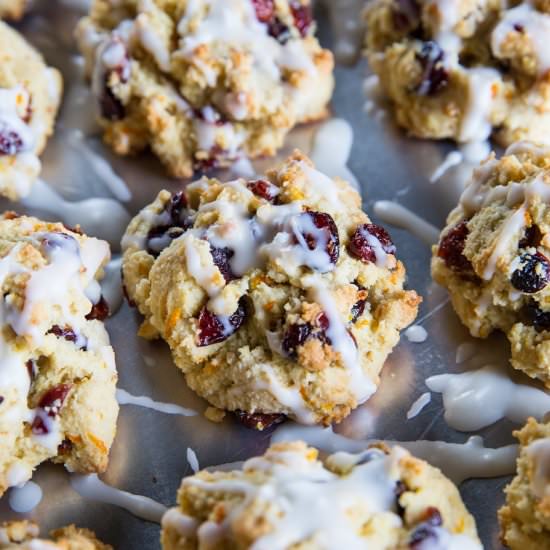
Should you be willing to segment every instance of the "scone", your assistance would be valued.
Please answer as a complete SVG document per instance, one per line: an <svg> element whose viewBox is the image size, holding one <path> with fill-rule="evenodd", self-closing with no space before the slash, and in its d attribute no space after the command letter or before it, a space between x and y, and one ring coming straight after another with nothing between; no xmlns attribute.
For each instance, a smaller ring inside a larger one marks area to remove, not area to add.
<svg viewBox="0 0 550 550"><path fill-rule="evenodd" d="M434 280L448 289L456 312L473 336L485 338L496 328L506 333L511 345L511 364L550 388L550 265L550 149L527 142L521 142L510 147L499 161L492 156L477 169L462 195L458 205L449 215L438 245L433 247L432 274Z"/></svg>
<svg viewBox="0 0 550 550"><path fill-rule="evenodd" d="M550 3L540 0L506 3L499 0L406 0L374 0L365 11L367 25L366 52L371 68L379 77L382 88L393 104L397 122L415 136L435 139L450 138L462 143L481 141L492 135L504 146L521 139L549 142L550 129L550 65L546 51L546 38L550 30Z"/></svg>
<svg viewBox="0 0 550 550"><path fill-rule="evenodd" d="M112 547L99 541L96 537L94 533L89 530L78 528L73 525L55 530L50 533L51 538L47 540L39 538L39 528L35 523L27 521L14 521L0 524L0 549L7 550L112 550Z"/></svg>
<svg viewBox="0 0 550 550"><path fill-rule="evenodd" d="M23 15L28 4L28 0L0 0L0 19L16 20L20 19Z"/></svg>
<svg viewBox="0 0 550 550"><path fill-rule="evenodd" d="M63 463L69 471L88 473L103 471L107 465L109 449L115 434L118 406L115 398L116 372L113 350L102 321L107 311L97 281L110 255L107 243L67 229L62 224L43 222L34 218L5 215L0 222L0 365L0 495L10 486L20 485L30 478L35 467L46 460Z"/></svg>
<svg viewBox="0 0 550 550"><path fill-rule="evenodd" d="M90 14L78 24L77 37L98 104L106 142L119 154L135 153L149 146L174 177L190 177L195 169L204 170L228 164L243 156L272 155L282 145L285 135L295 124L324 118L333 88L333 57L329 51L321 48L314 34L315 27L310 10L310 0L183 0L176 2L161 0L124 0L114 3L107 0L94 0Z"/></svg>
<svg viewBox="0 0 550 550"><path fill-rule="evenodd" d="M275 550L340 548L347 549L371 548L392 550L411 549L481 550L474 520L465 507L457 489L439 470L412 456L402 448L371 447L358 454L339 452L322 461L318 459L318 451L301 442L273 444L263 456L249 459L240 470L229 472L201 472L183 480L178 495L178 506L169 510L163 518L161 539L163 550L194 550L207 547L212 550L233 550L250 548Z"/></svg>
<svg viewBox="0 0 550 550"><path fill-rule="evenodd" d="M146 318L140 334L150 337L160 336L168 342L176 364L184 371L188 385L217 408L244 413L286 414L305 423L339 421L375 391L383 363L399 338L399 331L415 318L420 300L414 291L404 291L405 267L395 256L396 249L385 229L372 223L361 209L359 195L346 181L332 180L315 169L310 160L297 151L282 166L269 172L265 179L246 181L242 179L226 183L203 177L172 197L166 190L133 219L123 239L123 274L127 295Z"/></svg>
<svg viewBox="0 0 550 550"><path fill-rule="evenodd" d="M62 82L59 70L46 66L42 57L21 35L0 20L0 194L15 200L28 194L33 183L40 173L41 165L38 157L44 148L48 137L53 131L55 119L61 97Z"/></svg>
<svg viewBox="0 0 550 550"><path fill-rule="evenodd" d="M517 464L517 475L505 490L507 498L506 503L499 512L499 518L501 526L501 534L503 543L512 550L545 550L550 548L550 477L549 473L550 453L550 423L542 424L530 418L525 427L514 433L520 443L520 454Z"/></svg>

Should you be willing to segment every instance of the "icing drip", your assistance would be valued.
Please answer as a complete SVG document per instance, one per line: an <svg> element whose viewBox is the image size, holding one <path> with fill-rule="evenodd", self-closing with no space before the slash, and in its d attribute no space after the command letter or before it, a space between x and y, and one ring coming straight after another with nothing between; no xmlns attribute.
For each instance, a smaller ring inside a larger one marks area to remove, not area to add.
<svg viewBox="0 0 550 550"><path fill-rule="evenodd" d="M533 441L529 444L526 450L527 456L533 461L534 469L531 481L531 489L537 498L544 498L550 494L550 438L544 438Z"/></svg>
<svg viewBox="0 0 550 550"><path fill-rule="evenodd" d="M131 493L117 489L105 483L98 478L97 474L82 475L76 474L70 474L70 481L72 488L81 496L88 499L103 502L121 507L138 517L145 520L160 523L162 517L166 511L166 507L159 503L147 497Z"/></svg>
<svg viewBox="0 0 550 550"><path fill-rule="evenodd" d="M199 462L197 456L195 452L192 448L188 447L186 453L187 460L190 466L194 473L197 473L200 469Z"/></svg>
<svg viewBox="0 0 550 550"><path fill-rule="evenodd" d="M530 416L540 419L550 410L550 395L540 389L524 384L515 383L503 369L493 366L487 366L481 369L458 374L445 374L432 376L426 379L426 384L430 390L443 394L443 401L445 409L445 420L452 428L462 431L476 431L503 418L507 418L513 422L522 423Z"/></svg>
<svg viewBox="0 0 550 550"><path fill-rule="evenodd" d="M431 395L429 392L425 392L412 404L406 416L408 421L409 420L417 416L423 409L426 406L430 403L431 399Z"/></svg>
<svg viewBox="0 0 550 550"><path fill-rule="evenodd" d="M228 492L236 495L236 500L225 518L218 522L210 520L199 526L195 520L172 511L166 524L175 524L181 533L196 535L200 547L221 543L231 536L232 521L243 514L251 502L265 501L280 512L269 517L272 529L256 538L250 548L257 550L280 550L294 546L306 541L313 546L334 549L344 548L359 549L369 545L369 536L364 531L361 524L349 512L350 508L358 511L360 517L364 514L375 516L381 514L396 525L401 525L401 520L395 510L395 466L406 453L396 446L388 456L379 450L374 449L354 454L340 452L328 458L325 464L348 469L347 475L337 475L322 463L301 453L290 450L276 451L271 449L266 457L252 458L244 463L243 472L261 471L267 479L261 484L251 483L237 471L231 479L207 480L191 477L183 480L182 486L194 487L207 492ZM441 528L439 539L448 542L446 548L479 549L479 545L465 535L453 535Z"/></svg>
<svg viewBox="0 0 550 550"><path fill-rule="evenodd" d="M117 401L121 405L133 405L151 409L165 414L187 416L196 416L197 412L191 409L188 409L175 404L158 402L146 396L135 396L120 388L116 390Z"/></svg>
<svg viewBox="0 0 550 550"><path fill-rule="evenodd" d="M41 168L41 163L34 151L36 143L35 133L31 126L24 120L28 115L27 110L31 99L27 91L21 85L10 89L0 88L0 133L5 143L0 151L0 192L14 185L16 194L20 197L26 196L30 191L32 183L37 178Z"/></svg>
<svg viewBox="0 0 550 550"><path fill-rule="evenodd" d="M407 449L415 456L425 460L434 466L439 468L457 484L469 478L486 478L497 477L514 473L518 449L518 445L510 445L494 449L484 447L482 438L478 436L472 436L464 443L453 443L422 440L406 442L400 441L384 441L389 445L398 445ZM329 453L338 451L355 452L361 452L370 444L378 440L355 440L333 432L332 428L314 427L306 427L290 423L286 423L274 432L271 441L277 442L301 440L322 450Z"/></svg>
<svg viewBox="0 0 550 550"><path fill-rule="evenodd" d="M428 334L425 328L420 325L416 324L409 327L405 330L405 335L409 342L414 343L422 343L426 341L428 337Z"/></svg>
<svg viewBox="0 0 550 550"><path fill-rule="evenodd" d="M440 231L434 226L421 218L400 204L390 201L382 200L384 201L376 201L374 205L374 213L384 222L406 230L430 246L438 242Z"/></svg>
<svg viewBox="0 0 550 550"><path fill-rule="evenodd" d="M28 513L35 509L42 500L43 493L39 485L31 481L29 481L19 487L13 487L9 493L9 503L10 507L14 512L21 513Z"/></svg>

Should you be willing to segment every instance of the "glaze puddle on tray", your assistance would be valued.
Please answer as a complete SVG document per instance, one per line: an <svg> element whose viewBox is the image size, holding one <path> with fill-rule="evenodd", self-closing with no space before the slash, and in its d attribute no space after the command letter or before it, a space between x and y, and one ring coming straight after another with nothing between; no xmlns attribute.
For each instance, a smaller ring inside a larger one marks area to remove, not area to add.
<svg viewBox="0 0 550 550"><path fill-rule="evenodd" d="M118 388L116 391L116 396L117 400L120 405L133 405L157 411L165 414L185 416L188 417L197 415L198 413L191 409L185 408L175 404L169 403L157 402L146 396L136 396L129 393L125 390Z"/></svg>

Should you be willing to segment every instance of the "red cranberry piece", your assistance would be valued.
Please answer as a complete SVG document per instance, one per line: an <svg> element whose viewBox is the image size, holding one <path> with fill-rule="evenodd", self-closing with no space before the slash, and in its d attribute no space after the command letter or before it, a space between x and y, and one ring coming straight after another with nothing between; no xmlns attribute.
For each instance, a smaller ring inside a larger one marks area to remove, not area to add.
<svg viewBox="0 0 550 550"><path fill-rule="evenodd" d="M290 31L287 25L285 25L279 18L274 18L268 25L268 34L274 38L283 45L290 39Z"/></svg>
<svg viewBox="0 0 550 550"><path fill-rule="evenodd" d="M327 213L312 211L308 211L299 215L298 227L307 227L306 221L312 220L314 226L322 232L325 243L325 251L328 255L332 263L336 264L339 257L340 245L338 230L333 218ZM301 234L305 241L309 250L315 250L318 245L318 235L302 229Z"/></svg>
<svg viewBox="0 0 550 550"><path fill-rule="evenodd" d="M289 326L285 332L282 339L282 347L286 354L291 357L296 357L297 353L297 348L305 343L306 340L310 337L312 330L312 325L308 322L303 324L294 324Z"/></svg>
<svg viewBox="0 0 550 550"><path fill-rule="evenodd" d="M472 273L472 266L469 260L464 256L463 252L469 232L467 225L467 221L463 220L451 229L442 237L438 251L438 256L443 259L448 268L458 273Z"/></svg>
<svg viewBox="0 0 550 550"><path fill-rule="evenodd" d="M0 405L3 403L4 399L4 397L2 396L0 396Z"/></svg>
<svg viewBox="0 0 550 550"><path fill-rule="evenodd" d="M14 131L4 126L5 127L0 127L0 155L15 155L22 151L24 147L24 144L21 136Z"/></svg>
<svg viewBox="0 0 550 550"><path fill-rule="evenodd" d="M273 18L275 9L274 0L251 0L255 10L257 19L263 23L268 23Z"/></svg>
<svg viewBox="0 0 550 550"><path fill-rule="evenodd" d="M443 65L444 52L436 42L430 41L424 43L419 53L416 54L416 58L422 67L422 74L420 82L415 91L418 95L425 96L430 96L435 94L445 88L448 84L449 76L448 72Z"/></svg>
<svg viewBox="0 0 550 550"><path fill-rule="evenodd" d="M416 0L395 0L392 13L393 19L393 24L397 30L404 32L416 27L420 20L420 7Z"/></svg>
<svg viewBox="0 0 550 550"><path fill-rule="evenodd" d="M440 513L435 507L429 507L426 512L426 519L418 525L411 535L409 542L409 547L414 550L421 550L424 542L430 539L438 540L438 535L435 528L442 525L442 518Z"/></svg>
<svg viewBox="0 0 550 550"><path fill-rule="evenodd" d="M109 87L107 81L106 81L99 100L99 106L102 117L111 121L115 121L123 119L126 113L125 108L121 101L117 98Z"/></svg>
<svg viewBox="0 0 550 550"><path fill-rule="evenodd" d="M299 31L302 37L305 37L312 23L313 19L310 6L308 5L302 5L299 1L295 0L290 3L291 14L292 13L295 25Z"/></svg>
<svg viewBox="0 0 550 550"><path fill-rule="evenodd" d="M54 334L58 338L63 338L68 341L72 342L76 344L84 344L79 348L86 350L86 343L82 343L85 339L77 335L72 328L67 325L63 328L58 325L53 325L47 333L48 334Z"/></svg>
<svg viewBox="0 0 550 550"><path fill-rule="evenodd" d="M198 335L198 346L201 347L221 342L225 340L240 328L244 321L246 316L245 297L243 296L239 301L237 309L232 315L225 319L222 319L204 307L199 314L198 321L199 334Z"/></svg>
<svg viewBox="0 0 550 550"><path fill-rule="evenodd" d="M268 181L260 179L260 180L249 181L247 184L248 189L257 196L266 200L274 204L276 198L279 193L279 188Z"/></svg>
<svg viewBox="0 0 550 550"><path fill-rule="evenodd" d="M57 451L58 455L65 455L69 454L72 450L73 449L73 445L72 441L68 439L64 439L59 445Z"/></svg>
<svg viewBox="0 0 550 550"><path fill-rule="evenodd" d="M169 214L174 225L180 227L188 228L191 224L187 207L187 200L183 191L181 191L174 194L167 205L166 209Z"/></svg>
<svg viewBox="0 0 550 550"><path fill-rule="evenodd" d="M525 31L525 30L524 26L518 23L514 23L513 26L514 30L518 32L519 33L523 34Z"/></svg>
<svg viewBox="0 0 550 550"><path fill-rule="evenodd" d="M542 233L540 229L537 225L532 225L525 229L524 237L520 240L518 244L518 248L522 248L537 247L540 243L542 239Z"/></svg>
<svg viewBox="0 0 550 550"><path fill-rule="evenodd" d="M49 433L49 429L46 423L43 418L38 414L33 420L31 427L32 433L36 435L45 435Z"/></svg>
<svg viewBox="0 0 550 550"><path fill-rule="evenodd" d="M109 315L109 306L103 296L100 296L100 300L95 304L94 303L91 310L86 316L86 320L97 320L104 321Z"/></svg>
<svg viewBox="0 0 550 550"><path fill-rule="evenodd" d="M370 223L358 226L350 239L348 250L350 255L366 263L375 263L377 259L376 252L372 245L372 236L379 242L381 247L386 254L395 254L396 248L388 232L382 226Z"/></svg>
<svg viewBox="0 0 550 550"><path fill-rule="evenodd" d="M399 501L400 498L407 490L405 483L400 480L398 480L395 485L394 492L396 500L396 506L398 515L403 518L405 510L401 505Z"/></svg>
<svg viewBox="0 0 550 550"><path fill-rule="evenodd" d="M72 386L71 384L60 384L50 389L43 394L39 402L38 406L44 410L50 417L54 417L58 415L70 390L71 390Z"/></svg>
<svg viewBox="0 0 550 550"><path fill-rule="evenodd" d="M239 422L247 428L262 431L273 427L281 423L286 420L286 415L279 413L249 413L242 411L236 409L235 414Z"/></svg>
<svg viewBox="0 0 550 550"><path fill-rule="evenodd" d="M37 371L37 366L34 360L33 359L29 359L25 364L26 367L29 375L30 380L33 381L36 375Z"/></svg>
<svg viewBox="0 0 550 550"><path fill-rule="evenodd" d="M236 278L231 269L230 260L234 256L234 251L227 247L219 248L210 245L210 250L214 263L218 268L222 274L226 282L230 282Z"/></svg>
<svg viewBox="0 0 550 550"><path fill-rule="evenodd" d="M525 253L520 258L520 267L513 272L511 278L511 282L514 287L521 292L530 294L538 292L546 287L550 279L550 262L542 253L536 252L535 254Z"/></svg>
<svg viewBox="0 0 550 550"><path fill-rule="evenodd" d="M360 300L359 300L352 306L351 311L351 323L355 323L358 319L364 312L366 305L367 301L366 299L362 299Z"/></svg>
<svg viewBox="0 0 550 550"><path fill-rule="evenodd" d="M108 50L124 48L124 52L122 56L118 56L119 60L116 65L103 66L105 71L102 76L101 87L101 91L98 99L101 115L105 118L114 121L124 118L126 114L124 105L116 96L110 86L111 75L116 74L119 80L122 84L128 82L130 75L130 60L124 44L118 37L114 37L109 43L105 44L101 47L101 57L107 55Z"/></svg>

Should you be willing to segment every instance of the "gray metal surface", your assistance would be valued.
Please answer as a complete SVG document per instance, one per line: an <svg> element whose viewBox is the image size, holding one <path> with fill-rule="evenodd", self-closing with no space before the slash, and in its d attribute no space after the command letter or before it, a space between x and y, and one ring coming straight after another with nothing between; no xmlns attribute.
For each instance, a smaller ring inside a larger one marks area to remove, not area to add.
<svg viewBox="0 0 550 550"><path fill-rule="evenodd" d="M413 401L426 390L424 379L431 374L455 370L455 348L468 337L448 303L439 309L446 299L446 293L432 283L429 273L430 252L427 246L404 231L391 230L400 256L408 270L408 285L424 297L419 317L429 316L423 323L429 334L428 341L414 345L403 339L386 364L378 393L364 406L372 415L372 426L367 436L401 440L427 439L464 442L468 435L450 430L443 420L439 395L414 419L406 421L405 415ZM181 477L191 472L185 457L187 447L194 448L202 466L241 460L264 451L270 436L245 430L229 417L221 424L214 424L199 416L191 418L171 416L132 406L123 406L109 468L103 479L116 487L148 496L167 505L173 505ZM448 145L408 139L386 119L379 121L363 112L362 82L367 70L363 61L354 67L337 67L333 114L349 121L353 126L355 137L349 166L361 183L366 210L371 216L373 201L383 199L396 200L437 226L441 226L457 195L450 178L433 185L428 182L428 176L441 161ZM135 518L120 508L96 502L84 501L71 489L64 468L46 465L39 468L34 478L45 492L44 499L31 515L46 529L73 522L92 529L104 540L119 549L158 548L159 526ZM203 411L206 405L186 387L183 377L173 365L166 344L150 343L136 337L140 318L124 304L121 309L107 324L116 354L121 387L133 393ZM79 90L78 68L70 61L75 52L71 33L79 12L53 0L44 0L19 27L42 50L49 61L62 69L65 79L65 98ZM152 199L163 186L173 191L182 184L164 178L159 164L153 159L122 159L114 157L97 139L91 143L111 161L116 171L125 179L133 194L127 209L133 214ZM502 490L508 479L499 478L490 480L471 480L462 484L460 492L476 518L486 548L499 548L496 511L503 501ZM44 177L71 199L110 194L93 183L79 167L61 170L59 160L66 150L61 129L46 150ZM510 423L501 422L480 432L487 446L498 446L512 442ZM307 149L314 127L306 127L293 132L286 150L298 144ZM81 121L65 104L59 124L68 127ZM321 40L330 48L331 36L324 14L320 13ZM5 497L0 504L0 519L21 516L9 511ZM338 428L351 437L358 424L356 415L356 422L348 421ZM0 207L24 210L15 205L0 201ZM87 102L81 109L88 110L93 107ZM262 161L263 168L272 161Z"/></svg>

